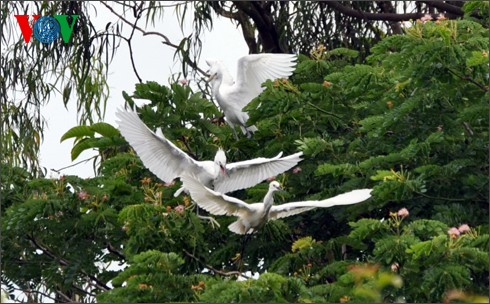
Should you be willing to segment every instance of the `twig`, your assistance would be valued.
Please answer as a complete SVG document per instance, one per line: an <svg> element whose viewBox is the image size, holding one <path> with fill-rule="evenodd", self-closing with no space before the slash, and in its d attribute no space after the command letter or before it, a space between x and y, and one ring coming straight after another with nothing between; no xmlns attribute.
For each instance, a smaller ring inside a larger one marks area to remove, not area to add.
<svg viewBox="0 0 490 304"><path fill-rule="evenodd" d="M190 147L188 142L186 138L184 137L186 136L181 136L181 141L183 142L187 149L189 154L194 160L198 160L197 154L196 156L192 151L191 147Z"/></svg>
<svg viewBox="0 0 490 304"><path fill-rule="evenodd" d="M333 113L327 111L317 106L310 102L307 102L308 105L315 108L316 109L328 115L330 115L337 118L337 119L341 120L343 119L339 116Z"/></svg>
<svg viewBox="0 0 490 304"><path fill-rule="evenodd" d="M464 76L460 75L449 67L446 67L446 68L450 73L459 78L462 80L466 80L473 84L484 91L485 92L489 91L488 90L488 87L481 84L474 80L468 76Z"/></svg>
<svg viewBox="0 0 490 304"><path fill-rule="evenodd" d="M115 15L120 18L123 22L133 27L133 31L135 29L142 33L144 35L142 36L152 35L156 35L162 38L164 38L163 39L162 43L176 49L179 49L179 46L171 42L168 37L159 32L149 31L148 32L137 26L136 23L132 23L123 16L115 11L114 9L102 1L99 2L106 7L108 9ZM208 75L205 71L198 67L196 63L189 58L184 58L187 64L188 64L195 69L201 73L205 75Z"/></svg>
<svg viewBox="0 0 490 304"><path fill-rule="evenodd" d="M473 137L474 133L469 124L470 123L464 122L463 121L463 125L465 129L471 137L472 135Z"/></svg>
<svg viewBox="0 0 490 304"><path fill-rule="evenodd" d="M51 168L50 170L55 172L59 174L61 173L61 171L78 165L82 163L82 162L86 162L95 158L99 156L97 155L96 155L84 160L82 160L74 164L68 165L70 166L63 167L59 169L55 169Z"/></svg>
<svg viewBox="0 0 490 304"><path fill-rule="evenodd" d="M437 200L454 201L465 201L468 199L456 198L438 197L427 195L423 193L415 191L413 192L421 196L432 199Z"/></svg>
<svg viewBox="0 0 490 304"><path fill-rule="evenodd" d="M133 26L130 37L126 40L128 44L130 54L130 58L132 65L133 70L140 83L142 83L142 79L137 71L136 66L134 60L133 51L131 42L137 25L137 23L141 17L141 14L138 14L138 15L133 25Z"/></svg>
<svg viewBox="0 0 490 304"><path fill-rule="evenodd" d="M115 255L124 260L127 260L124 254L118 250L113 246L109 243L108 243L106 247L109 252Z"/></svg>
<svg viewBox="0 0 490 304"><path fill-rule="evenodd" d="M21 288L10 287L14 290L20 291L27 295L29 293L34 293L39 294L47 298L54 300L56 300L57 299L45 293L38 290L33 290L29 288L28 289L27 291ZM16 299L20 298L18 297L20 296L16 296Z"/></svg>
<svg viewBox="0 0 490 304"><path fill-rule="evenodd" d="M183 252L188 256L192 258L198 262L199 263L203 265L207 268L216 273L223 276L234 276L234 275L238 276L242 276L248 279L250 279L250 277L238 271L231 271L227 272L216 269L210 265L206 264L203 262L198 258L192 254L187 251L188 250L183 249Z"/></svg>
<svg viewBox="0 0 490 304"><path fill-rule="evenodd" d="M72 287L77 290L86 294L93 297L96 297L96 294L90 292L79 287L74 284L72 284Z"/></svg>
<svg viewBox="0 0 490 304"><path fill-rule="evenodd" d="M65 301L70 303L74 302L73 299L72 299L61 291L59 290L54 291L60 296L63 298L64 298Z"/></svg>

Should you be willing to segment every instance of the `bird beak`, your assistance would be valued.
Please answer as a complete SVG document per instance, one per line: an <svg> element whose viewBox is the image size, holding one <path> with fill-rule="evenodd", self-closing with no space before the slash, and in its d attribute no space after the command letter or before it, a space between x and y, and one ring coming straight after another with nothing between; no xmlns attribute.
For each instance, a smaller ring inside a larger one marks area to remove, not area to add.
<svg viewBox="0 0 490 304"><path fill-rule="evenodd" d="M222 174L227 177L228 177L228 174L225 166L221 165L220 164L220 169Z"/></svg>
<svg viewBox="0 0 490 304"><path fill-rule="evenodd" d="M207 81L210 82L215 78L216 74L211 75L209 76Z"/></svg>
<svg viewBox="0 0 490 304"><path fill-rule="evenodd" d="M277 192L282 193L286 193L287 192L282 186L281 184L277 189Z"/></svg>

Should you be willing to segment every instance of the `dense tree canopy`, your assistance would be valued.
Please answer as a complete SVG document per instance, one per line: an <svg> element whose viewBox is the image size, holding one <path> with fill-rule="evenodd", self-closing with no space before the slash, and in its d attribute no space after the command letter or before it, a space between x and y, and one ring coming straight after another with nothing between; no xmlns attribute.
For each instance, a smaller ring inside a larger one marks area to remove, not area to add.
<svg viewBox="0 0 490 304"><path fill-rule="evenodd" d="M370 45L368 57L362 48L312 44L303 46L296 71L289 80L272 80L265 83L266 90L246 108L258 130L251 139L245 137L235 140L229 126L222 123L220 111L206 96L184 84L142 82L122 93L128 107L135 109L151 129L161 127L166 137L197 159L211 159L219 146L223 147L231 161L304 151L304 159L296 169L276 177L288 192L277 196L278 204L295 200L323 198L357 188L374 187L373 199L357 205L312 211L293 218L271 222L260 232L247 239L229 232L226 227L234 218L216 217L219 227L198 218L189 196L172 197L180 182L164 184L145 168L114 126L104 123L91 123L68 130L63 139L76 138L72 155L75 159L83 149L99 148L102 160L99 175L89 180L67 175L57 179L34 178L30 171L2 161L2 280L11 295L18 288L33 302L52 297L57 301L144 302L192 301L229 302L395 302L488 301L488 140L488 29L472 17L457 21L434 17L418 21L403 29L403 34L378 38L379 42ZM250 202L261 200L268 186L264 183L232 195ZM326 6L346 13L361 8L333 2ZM108 263L126 265L122 271L108 268ZM251 275L247 271L261 274L258 279L236 280ZM217 11L227 3L206 4ZM138 108L135 99L146 99L148 104ZM269 4L272 11L281 8L279 4Z"/></svg>
<svg viewBox="0 0 490 304"><path fill-rule="evenodd" d="M76 103L81 123L92 123L103 118L109 91L107 84L107 71L112 58L120 47L128 47L135 75L142 82L133 58L132 45L135 36L142 35L147 39L160 39L163 47L170 47L181 60L183 74L204 72L198 63L202 43L200 37L205 30L213 28L216 18L229 18L230 26L239 25L251 53L264 52L290 52L306 54L314 47L322 43L329 49L344 47L358 50L361 62L369 53L372 45L384 37L403 32L403 21L416 20L429 13L434 19L442 12L448 20L466 16L482 23L488 23L488 7L485 2L467 3L463 8L463 1L300 1L292 2L258 1L251 2L235 1L177 1L172 3L156 1L101 1L97 3L81 1L3 1L0 22L2 37L2 55L1 59L2 83L0 90L2 113L2 159L29 168L30 172L41 176L45 173L38 163L38 151L43 138L45 122L39 110L53 95L60 94L64 103ZM15 14L38 14L42 16L55 14L78 15L69 43L26 43L18 30ZM179 17L181 28L190 18L194 30L177 41L171 41L165 31L158 27L158 22L168 14L175 12ZM98 16L102 10L110 12L112 18L101 29L91 16Z"/></svg>

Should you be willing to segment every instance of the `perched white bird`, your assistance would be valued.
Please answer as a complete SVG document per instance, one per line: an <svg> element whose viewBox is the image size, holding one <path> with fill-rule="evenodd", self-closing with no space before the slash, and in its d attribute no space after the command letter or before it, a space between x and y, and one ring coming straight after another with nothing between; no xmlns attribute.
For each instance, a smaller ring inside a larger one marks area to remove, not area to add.
<svg viewBox="0 0 490 304"><path fill-rule="evenodd" d="M224 150L218 149L214 161L197 161L189 156L161 134L157 135L153 132L143 123L135 112L129 112L118 109L117 114L120 132L134 149L146 167L164 182L170 182L184 173L192 174L197 177L199 181L208 187L213 187L217 191L225 193L253 186L268 178L287 171L301 161L302 151L282 158L282 152L273 158L258 158L250 160L227 164ZM173 195L178 196L185 188L181 188Z"/></svg>
<svg viewBox="0 0 490 304"><path fill-rule="evenodd" d="M294 215L316 208L326 208L338 205L347 205L359 203L370 198L372 189L363 189L355 190L327 199L319 201L311 201L295 202L278 205L273 205L274 200L273 193L281 189L280 184L276 181L272 181L269 185L269 189L262 202L249 204L236 198L228 196L208 188L200 183L195 177L186 174L181 177L185 188L187 188L192 198L197 205L214 215L225 215L238 217L239 219L228 226L229 230L238 234L247 234L254 233L269 221Z"/></svg>
<svg viewBox="0 0 490 304"><path fill-rule="evenodd" d="M227 122L231 127L235 135L234 125L238 125L248 137L258 129L254 126L247 126L247 122L249 115L241 110L264 90L260 85L268 79L286 78L291 75L294 70L296 63L296 55L288 54L252 54L240 58L238 62L236 82L234 81L227 69L221 62L214 60L205 60L210 67L209 74L209 81L212 87L212 93L224 113Z"/></svg>

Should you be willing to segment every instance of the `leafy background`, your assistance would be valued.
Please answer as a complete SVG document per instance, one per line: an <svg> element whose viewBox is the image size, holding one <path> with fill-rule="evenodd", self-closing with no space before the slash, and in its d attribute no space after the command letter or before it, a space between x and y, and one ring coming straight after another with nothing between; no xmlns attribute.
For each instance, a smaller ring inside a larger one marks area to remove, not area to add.
<svg viewBox="0 0 490 304"><path fill-rule="evenodd" d="M32 178L26 170L2 163L2 212L2 281L12 290L18 286L24 290L46 285L46 292L56 292L60 301L95 298L102 302L166 302L170 301L255 302L435 302L456 300L471 302L488 301L488 237L488 29L471 20L418 22L401 35L386 37L371 48L371 53L364 61L356 51L344 48L328 49L321 45L299 58L297 69L289 80L267 81L264 92L245 108L259 130L252 139L242 138L236 141L214 104L187 86L177 83L167 86L153 82L139 83L132 93L122 93L128 107L136 110L151 129L161 127L167 137L196 159L212 159L218 147L223 147L230 161L273 156L282 150L286 156L301 150L305 155L297 170L275 177L287 188L287 193L277 197L277 203L299 200L324 198L357 188L370 187L375 189L371 201L357 205L313 211L288 219L271 222L259 233L247 239L229 232L226 228L233 218L217 217L220 227L196 217L196 209L188 196L172 197L180 182L164 184L148 171L114 127L103 123L73 127L62 139L76 138L72 157L87 149L99 148L101 163L98 176L87 180L65 175L59 179ZM251 202L261 200L267 188L265 183L232 195ZM237 275L245 271L260 272L259 279L237 280ZM101 266L110 262L128 264L124 270L116 271ZM145 99L149 104L137 108L134 99Z"/></svg>

